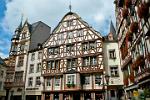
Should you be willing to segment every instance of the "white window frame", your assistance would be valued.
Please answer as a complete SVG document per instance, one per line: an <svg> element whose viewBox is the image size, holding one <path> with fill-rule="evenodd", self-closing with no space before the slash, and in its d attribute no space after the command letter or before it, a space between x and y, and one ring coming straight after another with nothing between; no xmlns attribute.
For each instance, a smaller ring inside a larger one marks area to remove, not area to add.
<svg viewBox="0 0 150 100"><path fill-rule="evenodd" d="M55 78L55 86L60 86L60 78Z"/></svg>

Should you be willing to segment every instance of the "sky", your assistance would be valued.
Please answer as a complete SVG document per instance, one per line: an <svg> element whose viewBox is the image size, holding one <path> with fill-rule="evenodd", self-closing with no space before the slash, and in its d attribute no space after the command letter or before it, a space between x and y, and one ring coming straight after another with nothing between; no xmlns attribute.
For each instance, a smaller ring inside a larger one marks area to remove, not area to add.
<svg viewBox="0 0 150 100"><path fill-rule="evenodd" d="M14 33L15 30L19 25L23 17L23 22L27 19L30 24L34 23L38 21L41 21L45 23L50 26L53 30L55 27L66 13L69 12L69 6L71 3L72 7L72 12L76 13L85 21L97 31L101 33L103 36L107 34L108 34L110 21L112 20L115 25L115 12L114 3L113 5L114 0L0 0L0 55L3 59L4 58L8 57L11 43L11 38Z"/></svg>

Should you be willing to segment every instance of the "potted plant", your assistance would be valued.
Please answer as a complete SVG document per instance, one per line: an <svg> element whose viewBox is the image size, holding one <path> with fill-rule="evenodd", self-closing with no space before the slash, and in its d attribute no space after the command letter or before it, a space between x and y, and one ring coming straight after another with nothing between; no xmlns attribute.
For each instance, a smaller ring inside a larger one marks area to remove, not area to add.
<svg viewBox="0 0 150 100"><path fill-rule="evenodd" d="M69 83L67 84L66 84L69 89L71 86L71 84Z"/></svg>
<svg viewBox="0 0 150 100"><path fill-rule="evenodd" d="M75 87L75 84L73 83L69 85L71 85L71 87Z"/></svg>
<svg viewBox="0 0 150 100"><path fill-rule="evenodd" d="M131 6L132 2L131 0L125 0L125 6L128 8Z"/></svg>

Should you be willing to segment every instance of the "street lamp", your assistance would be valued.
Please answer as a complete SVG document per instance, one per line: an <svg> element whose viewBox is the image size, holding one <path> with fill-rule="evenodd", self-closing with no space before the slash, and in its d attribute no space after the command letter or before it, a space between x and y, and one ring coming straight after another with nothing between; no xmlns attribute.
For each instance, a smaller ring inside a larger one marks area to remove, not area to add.
<svg viewBox="0 0 150 100"><path fill-rule="evenodd" d="M107 86L106 92L107 98L107 100L109 100L108 90L109 80L110 76L109 75L105 75L105 78Z"/></svg>

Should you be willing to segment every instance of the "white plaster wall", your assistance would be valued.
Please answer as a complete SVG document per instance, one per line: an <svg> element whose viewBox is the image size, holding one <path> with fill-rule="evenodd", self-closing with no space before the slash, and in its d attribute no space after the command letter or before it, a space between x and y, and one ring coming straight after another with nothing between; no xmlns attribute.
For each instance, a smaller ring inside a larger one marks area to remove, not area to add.
<svg viewBox="0 0 150 100"><path fill-rule="evenodd" d="M104 66L109 75L110 75L110 66L114 65L118 65L118 67L119 77L111 77L110 80L109 84L112 85L123 85L123 75L121 70L120 61L119 51L118 47L118 43L117 42L115 43L116 42L112 42L110 43L104 43L104 49L103 47L104 55ZM116 59L109 59L109 50L112 50L110 49L115 49L116 57Z"/></svg>
<svg viewBox="0 0 150 100"><path fill-rule="evenodd" d="M25 88L38 88L38 90L34 90L34 91L38 91L36 92L41 91L43 90L43 86L44 82L43 78L41 75L41 70L40 72L36 72L37 68L37 64L40 63L41 63L41 68L42 66L42 59L38 59L38 52L42 52L40 49L40 51L36 51L36 52L29 53L28 58L27 72L26 77L26 83ZM28 79L29 77L33 77L33 83L32 87L28 87ZM37 76L41 76L40 78L41 82L41 85L37 86L35 85L36 83L36 77L39 77ZM34 64L34 72L33 73L29 73L30 68L30 64ZM35 53L35 60L31 61L31 57L32 53Z"/></svg>

